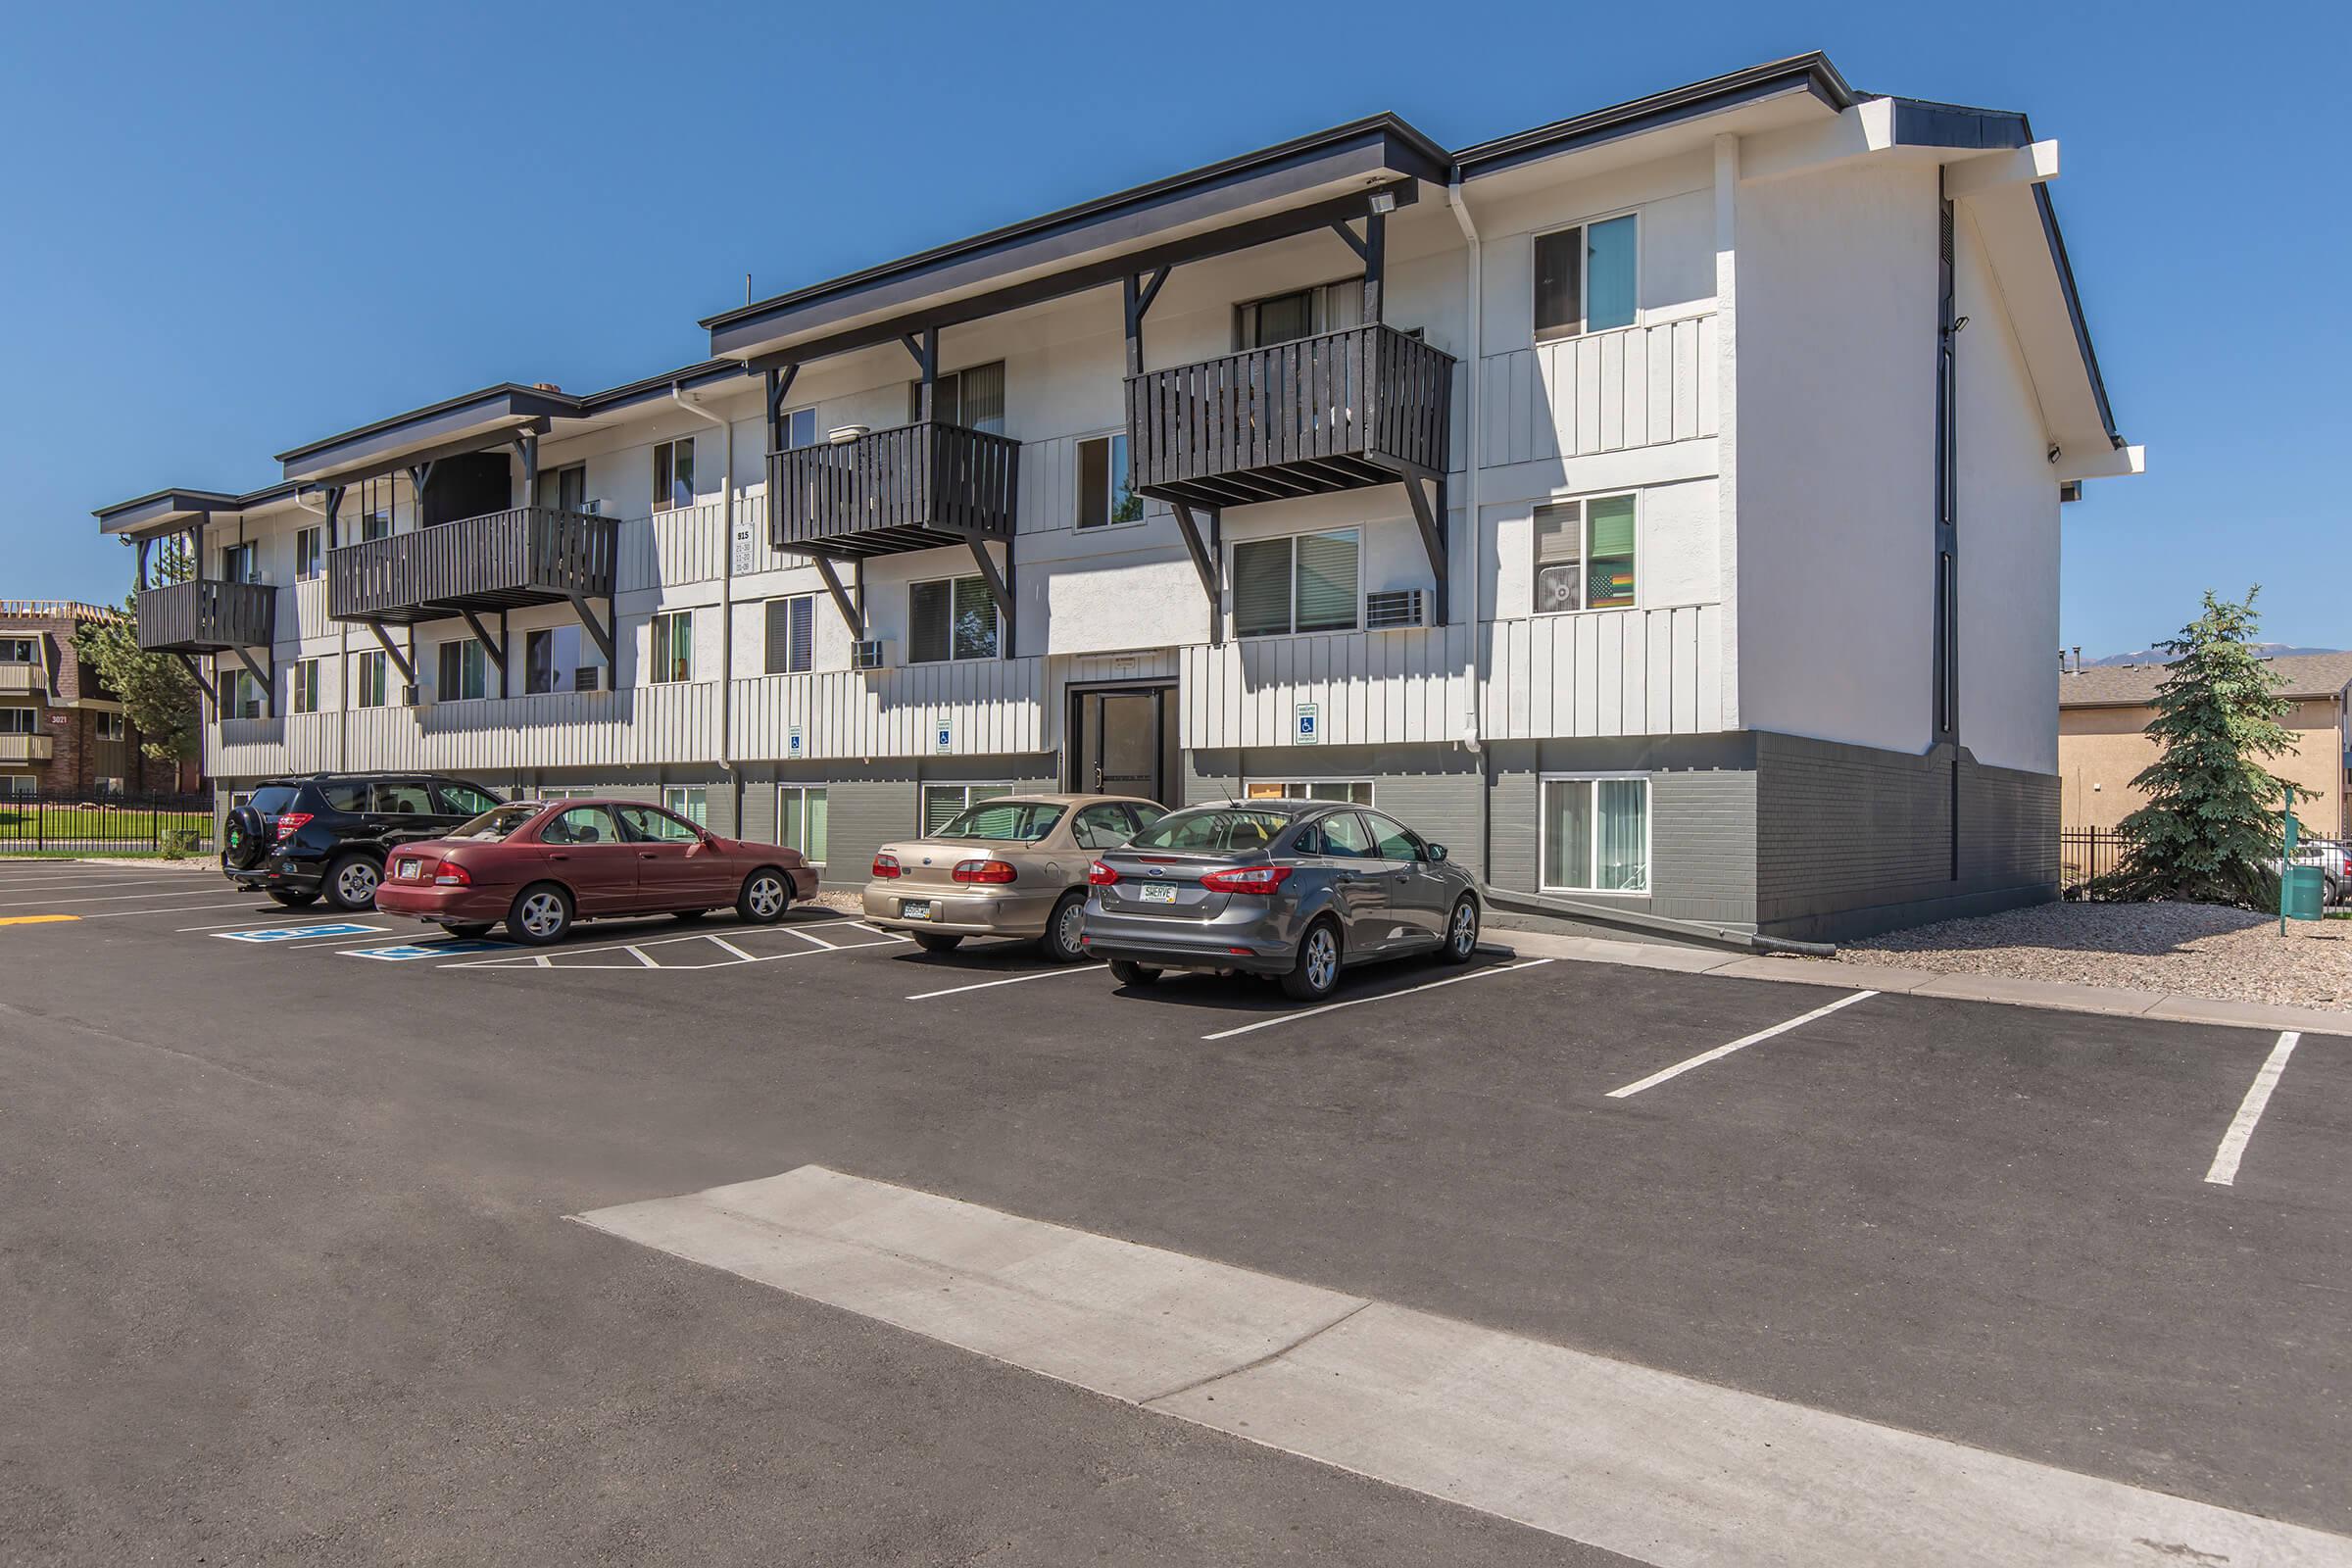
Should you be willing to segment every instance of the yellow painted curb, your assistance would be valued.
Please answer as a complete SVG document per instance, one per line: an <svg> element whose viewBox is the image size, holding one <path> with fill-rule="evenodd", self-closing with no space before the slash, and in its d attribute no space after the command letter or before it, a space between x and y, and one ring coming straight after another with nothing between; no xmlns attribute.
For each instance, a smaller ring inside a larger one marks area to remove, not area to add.
<svg viewBox="0 0 2352 1568"><path fill-rule="evenodd" d="M62 913L52 913L18 916L0 917L0 926L11 925L63 922L77 920L79 915Z"/></svg>

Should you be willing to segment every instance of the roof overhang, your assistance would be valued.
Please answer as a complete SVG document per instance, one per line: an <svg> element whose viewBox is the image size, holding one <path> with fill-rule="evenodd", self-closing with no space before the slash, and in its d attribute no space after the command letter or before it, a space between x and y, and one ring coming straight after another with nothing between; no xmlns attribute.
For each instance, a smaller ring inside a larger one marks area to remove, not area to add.
<svg viewBox="0 0 2352 1568"><path fill-rule="evenodd" d="M1127 271L1205 256L1281 236L1286 214L1300 233L1324 226L1378 188L1397 193L1398 205L1411 201L1414 181L1446 182L1451 166L1447 153L1398 118L1383 114L710 318L712 356L747 362L834 353L891 339L909 318L944 325L1101 285Z"/></svg>
<svg viewBox="0 0 2352 1568"><path fill-rule="evenodd" d="M458 454L498 446L528 429L544 429L549 418L582 416L581 398L508 382L395 416L277 455L287 480L307 484L347 484Z"/></svg>
<svg viewBox="0 0 2352 1568"><path fill-rule="evenodd" d="M103 533L134 538L152 538L184 531L217 514L236 514L293 497L298 487L288 482L242 495L170 488L95 511Z"/></svg>

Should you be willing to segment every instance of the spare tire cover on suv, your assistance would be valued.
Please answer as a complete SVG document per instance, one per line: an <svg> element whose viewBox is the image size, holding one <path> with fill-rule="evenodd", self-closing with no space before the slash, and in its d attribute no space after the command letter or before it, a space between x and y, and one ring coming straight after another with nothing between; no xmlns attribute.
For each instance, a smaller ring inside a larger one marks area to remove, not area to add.
<svg viewBox="0 0 2352 1568"><path fill-rule="evenodd" d="M224 867L237 870L250 869L259 864L267 852L268 844L265 824L261 813L254 806L247 804L235 808L227 814L221 856Z"/></svg>

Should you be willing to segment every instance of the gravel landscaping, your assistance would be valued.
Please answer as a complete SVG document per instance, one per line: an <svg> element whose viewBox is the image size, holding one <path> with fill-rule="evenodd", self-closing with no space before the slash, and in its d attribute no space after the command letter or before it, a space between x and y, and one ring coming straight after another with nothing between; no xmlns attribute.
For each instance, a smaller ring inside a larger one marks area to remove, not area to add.
<svg viewBox="0 0 2352 1568"><path fill-rule="evenodd" d="M2292 922L2281 938L2277 918L2224 906L2192 904L2124 904L2055 903L1976 918L1945 921L1839 947L1838 959L1857 963L2151 990L2212 999L2352 1011L2352 921Z"/></svg>

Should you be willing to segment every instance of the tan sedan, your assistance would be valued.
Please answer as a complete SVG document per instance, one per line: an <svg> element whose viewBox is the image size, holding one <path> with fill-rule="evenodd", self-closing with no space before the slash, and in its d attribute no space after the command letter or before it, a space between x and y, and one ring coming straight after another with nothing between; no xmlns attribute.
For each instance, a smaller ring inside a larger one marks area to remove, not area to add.
<svg viewBox="0 0 2352 1568"><path fill-rule="evenodd" d="M968 935L1035 940L1044 956L1062 962L1078 960L1090 864L1097 854L1117 847L1164 814L1166 808L1144 799L1088 794L1000 796L976 804L922 839L885 845L876 855L863 896L864 918L874 926L909 934L928 952L950 952Z"/></svg>

